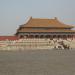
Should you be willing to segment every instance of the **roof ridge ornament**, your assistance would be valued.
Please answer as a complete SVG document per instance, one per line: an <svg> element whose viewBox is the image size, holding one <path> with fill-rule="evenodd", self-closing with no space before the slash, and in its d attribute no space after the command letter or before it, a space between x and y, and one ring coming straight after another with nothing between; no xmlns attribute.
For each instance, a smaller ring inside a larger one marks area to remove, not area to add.
<svg viewBox="0 0 75 75"><path fill-rule="evenodd" d="M53 18L56 20L58 20L58 18L56 17Z"/></svg>
<svg viewBox="0 0 75 75"><path fill-rule="evenodd" d="M32 16L30 16L26 19L25 24L29 22L32 18Z"/></svg>

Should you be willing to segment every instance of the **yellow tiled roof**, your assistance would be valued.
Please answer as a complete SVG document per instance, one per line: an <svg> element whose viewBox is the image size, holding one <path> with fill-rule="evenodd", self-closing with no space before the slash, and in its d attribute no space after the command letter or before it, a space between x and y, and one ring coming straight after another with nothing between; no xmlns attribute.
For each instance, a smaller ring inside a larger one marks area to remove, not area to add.
<svg viewBox="0 0 75 75"><path fill-rule="evenodd" d="M17 31L19 32L75 32L75 30L71 30L63 29L31 29L33 28L25 29L27 28Z"/></svg>
<svg viewBox="0 0 75 75"><path fill-rule="evenodd" d="M61 23L60 20L59 22L57 18L53 19L42 19L34 18L30 18L28 22L25 24L21 25L17 31L17 33L20 32L75 32L75 30L70 30L72 29L70 28L75 28L73 26L64 24L65 23ZM68 29L69 27L70 29Z"/></svg>
<svg viewBox="0 0 75 75"><path fill-rule="evenodd" d="M60 28L58 27L65 28L73 28L73 26L64 24L64 23L59 22L57 18L53 19L46 19L34 18L30 18L30 19L27 23L22 25L22 27L55 27Z"/></svg>

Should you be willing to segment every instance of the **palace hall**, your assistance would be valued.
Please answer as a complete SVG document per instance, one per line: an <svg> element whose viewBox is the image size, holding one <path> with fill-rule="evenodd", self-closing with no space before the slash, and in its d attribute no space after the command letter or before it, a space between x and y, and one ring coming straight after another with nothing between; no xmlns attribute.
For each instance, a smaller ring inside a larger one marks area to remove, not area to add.
<svg viewBox="0 0 75 75"><path fill-rule="evenodd" d="M65 39L70 38L71 39L75 38L75 30L73 30L74 26L65 24L64 23L59 21L57 17L53 18L53 19L39 18L34 18L30 17L28 21L24 24L20 25L18 29L17 30L15 35L19 37L20 38L48 38L52 39L55 38L59 39L60 38Z"/></svg>

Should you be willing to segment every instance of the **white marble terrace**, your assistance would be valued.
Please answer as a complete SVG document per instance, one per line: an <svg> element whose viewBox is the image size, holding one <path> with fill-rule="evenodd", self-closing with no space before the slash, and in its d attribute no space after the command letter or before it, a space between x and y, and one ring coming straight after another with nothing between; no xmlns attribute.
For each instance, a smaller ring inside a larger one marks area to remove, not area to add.
<svg viewBox="0 0 75 75"><path fill-rule="evenodd" d="M34 50L39 49L75 49L75 39L65 39L67 40L63 39L56 39L56 38L49 40L51 39L45 38L47 39L44 38L40 39L42 38L37 38L31 39L33 38L29 38L27 39L22 39L11 41L10 40L0 41L0 50L21 50L34 49Z"/></svg>

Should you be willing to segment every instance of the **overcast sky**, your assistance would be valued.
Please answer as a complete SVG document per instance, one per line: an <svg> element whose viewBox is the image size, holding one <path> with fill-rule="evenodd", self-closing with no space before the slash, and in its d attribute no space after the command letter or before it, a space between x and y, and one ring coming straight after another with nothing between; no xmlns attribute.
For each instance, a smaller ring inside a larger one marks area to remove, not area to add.
<svg viewBox="0 0 75 75"><path fill-rule="evenodd" d="M18 25L24 24L27 17L31 16L35 18L51 18L58 17L58 18L60 21L66 23L64 24L68 24L75 25L75 0L0 0L0 35L13 35L16 31L16 29L20 26Z"/></svg>

